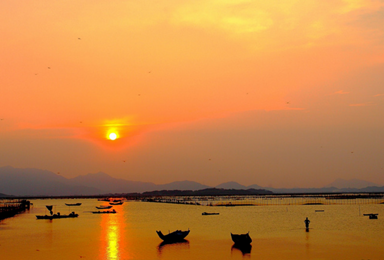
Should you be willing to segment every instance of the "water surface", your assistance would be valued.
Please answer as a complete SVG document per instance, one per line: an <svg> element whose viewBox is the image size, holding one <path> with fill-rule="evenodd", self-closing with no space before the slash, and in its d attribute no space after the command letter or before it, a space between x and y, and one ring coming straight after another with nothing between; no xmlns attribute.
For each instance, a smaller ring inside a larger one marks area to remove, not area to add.
<svg viewBox="0 0 384 260"><path fill-rule="evenodd" d="M113 206L119 214L90 214L102 202L92 199L64 200L56 199L54 200L34 200L30 211L12 218L0 222L0 245L1 259L11 260L16 259L101 259L105 260L142 259L300 259L383 259L384 253L383 241L384 235L384 205L357 205L255 206L233 207L214 207L141 202L126 202L120 206ZM155 231L160 229L164 234L177 229L186 230L191 229L186 242L173 244L162 244ZM44 205L54 205L54 211L67 214L73 211L80 214L79 218L71 219L37 220L35 215L49 214ZM253 240L251 249L246 251L235 248L230 236L230 233L249 233ZM371 220L362 213L379 213L378 220ZM307 216L311 220L309 232L305 232L304 220ZM75 203L82 202L81 207L67 207L64 203ZM220 213L220 215L206 216L201 215L203 211ZM315 210L324 210L324 212L315 212Z"/></svg>

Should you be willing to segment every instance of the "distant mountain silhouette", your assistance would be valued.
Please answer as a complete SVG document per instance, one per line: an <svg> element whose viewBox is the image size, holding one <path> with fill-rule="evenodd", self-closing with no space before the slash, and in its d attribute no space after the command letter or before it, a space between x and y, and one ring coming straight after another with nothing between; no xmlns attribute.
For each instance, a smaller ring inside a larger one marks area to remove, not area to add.
<svg viewBox="0 0 384 260"><path fill-rule="evenodd" d="M23 169L7 166L5 167L0 167L0 192L17 196L38 196L83 195L89 195L100 194L102 190L90 187L72 185L68 179L49 171L30 168Z"/></svg>
<svg viewBox="0 0 384 260"><path fill-rule="evenodd" d="M357 179L352 179L348 180L342 179L336 179L335 181L325 186L324 187L324 188L331 187L335 187L339 189L348 189L352 188L359 189L365 188L371 186L378 186L377 184L363 180Z"/></svg>
<svg viewBox="0 0 384 260"><path fill-rule="evenodd" d="M247 187L236 182L232 181L230 182L223 183L221 184L216 186L215 188L222 189L246 189Z"/></svg>
<svg viewBox="0 0 384 260"><path fill-rule="evenodd" d="M0 197L10 197L12 195L8 195L1 193L0 193Z"/></svg>
<svg viewBox="0 0 384 260"><path fill-rule="evenodd" d="M223 196L232 195L256 195L269 194L273 194L273 192L261 189L233 189L213 188L208 188L206 189L191 191L193 190L159 190L147 192L142 193L148 196L210 196L225 195Z"/></svg>
<svg viewBox="0 0 384 260"><path fill-rule="evenodd" d="M269 188L262 187L258 185L254 184L246 187L248 189L267 189Z"/></svg>
<svg viewBox="0 0 384 260"><path fill-rule="evenodd" d="M81 175L71 179L69 179L72 185L78 185L87 186L91 187L96 188L102 191L102 193L130 193L139 192L150 191L158 189L156 184L148 182L144 182L130 181L122 179L117 179L112 177L107 174L102 172L92 173L85 175Z"/></svg>
<svg viewBox="0 0 384 260"><path fill-rule="evenodd" d="M206 189L206 188L210 188L209 186L198 183L193 181L189 181L185 180L186 181L178 181L166 184L158 185L157 186L156 190L193 190L191 191ZM150 190L145 190L148 191L152 191Z"/></svg>
<svg viewBox="0 0 384 260"><path fill-rule="evenodd" d="M30 168L23 169L8 166L4 167L0 167L0 193L18 196L61 196L96 195L120 193L139 193L155 191L170 191L174 190L185 191L190 190L192 195L197 191L202 191L199 193L211 192L210 188L219 190L212 190L217 194L221 193L220 189L229 190L234 194L239 190L262 190L271 191L274 193L323 193L346 192L384 192L384 187L378 187L374 184L368 187L364 185L373 184L368 182L359 180L338 180L322 188L298 188L286 189L264 188L255 184L249 186L245 186L235 182L227 182L216 186L215 188L192 181L178 181L166 184L157 185L150 182L129 181L127 180L114 178L103 172L93 173L82 175L69 179L49 171ZM357 188L364 186L364 188Z"/></svg>

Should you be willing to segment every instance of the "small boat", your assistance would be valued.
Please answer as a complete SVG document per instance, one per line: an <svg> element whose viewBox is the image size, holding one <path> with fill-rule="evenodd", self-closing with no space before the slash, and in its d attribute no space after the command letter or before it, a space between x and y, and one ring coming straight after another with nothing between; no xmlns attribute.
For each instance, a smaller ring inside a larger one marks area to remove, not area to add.
<svg viewBox="0 0 384 260"><path fill-rule="evenodd" d="M67 215L62 215L58 212L57 214L49 215L36 215L37 219L47 219L51 220L53 219L70 218L77 218L79 215L73 212Z"/></svg>
<svg viewBox="0 0 384 260"><path fill-rule="evenodd" d="M110 211L94 211L91 213L96 214L113 214L118 213L114 210L116 209L114 209Z"/></svg>
<svg viewBox="0 0 384 260"><path fill-rule="evenodd" d="M369 219L378 219L378 214L375 214L372 213L368 214L364 214L364 216L369 216Z"/></svg>
<svg viewBox="0 0 384 260"><path fill-rule="evenodd" d="M113 205L121 205L124 203L121 201L119 202L111 202L108 204Z"/></svg>
<svg viewBox="0 0 384 260"><path fill-rule="evenodd" d="M81 203L75 203L73 204L65 203L65 205L70 206L80 206L83 204Z"/></svg>
<svg viewBox="0 0 384 260"><path fill-rule="evenodd" d="M185 231L177 230L173 232L166 235L163 235L161 231L156 231L158 235L163 241L167 242L171 242L184 241L184 238L189 234L190 230Z"/></svg>
<svg viewBox="0 0 384 260"><path fill-rule="evenodd" d="M97 209L108 209L112 208L112 206L96 206Z"/></svg>
<svg viewBox="0 0 384 260"><path fill-rule="evenodd" d="M203 212L202 215L219 215L219 213L213 213Z"/></svg>
<svg viewBox="0 0 384 260"><path fill-rule="evenodd" d="M245 234L232 234L231 232L231 236L233 241L236 245L247 245L251 243L252 241L251 237L249 236L249 232Z"/></svg>
<svg viewBox="0 0 384 260"><path fill-rule="evenodd" d="M315 210L315 212L324 212L324 210Z"/></svg>

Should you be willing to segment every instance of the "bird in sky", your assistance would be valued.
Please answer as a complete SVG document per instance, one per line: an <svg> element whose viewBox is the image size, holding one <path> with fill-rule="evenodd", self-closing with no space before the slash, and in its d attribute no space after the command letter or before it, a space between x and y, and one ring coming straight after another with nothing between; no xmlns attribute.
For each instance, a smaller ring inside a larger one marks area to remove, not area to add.
<svg viewBox="0 0 384 260"><path fill-rule="evenodd" d="M286 104L290 104L290 102L286 102Z"/></svg>

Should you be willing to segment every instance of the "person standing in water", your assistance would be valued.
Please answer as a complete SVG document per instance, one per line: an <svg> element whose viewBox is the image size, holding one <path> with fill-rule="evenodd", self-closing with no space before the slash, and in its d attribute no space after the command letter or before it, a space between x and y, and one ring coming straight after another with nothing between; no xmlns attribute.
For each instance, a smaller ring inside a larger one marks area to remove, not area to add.
<svg viewBox="0 0 384 260"><path fill-rule="evenodd" d="M309 225L310 221L307 216L305 220L304 220L306 228L306 232L309 232Z"/></svg>

